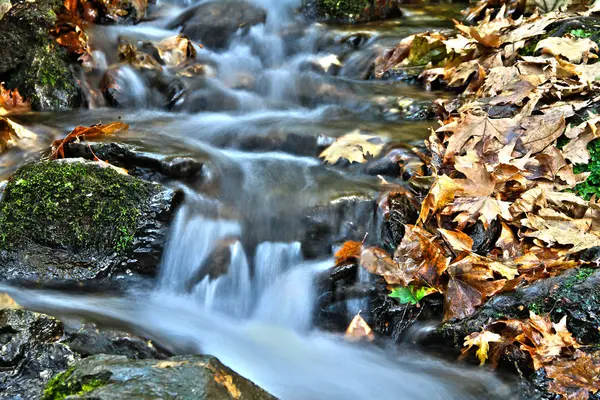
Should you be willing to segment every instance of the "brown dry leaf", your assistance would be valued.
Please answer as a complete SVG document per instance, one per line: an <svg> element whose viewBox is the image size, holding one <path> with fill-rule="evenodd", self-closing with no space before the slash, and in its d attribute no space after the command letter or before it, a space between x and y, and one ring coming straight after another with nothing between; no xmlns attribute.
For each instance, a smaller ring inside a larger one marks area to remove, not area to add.
<svg viewBox="0 0 600 400"><path fill-rule="evenodd" d="M345 335L346 338L352 341L355 341L365 339L370 341L374 340L374 334L371 328L361 316L360 317L360 311L352 320L347 329Z"/></svg>
<svg viewBox="0 0 600 400"><path fill-rule="evenodd" d="M508 104L521 105L526 98L530 97L535 90L537 85L530 83L527 79L522 79L505 87L500 96L493 98L490 102L491 105Z"/></svg>
<svg viewBox="0 0 600 400"><path fill-rule="evenodd" d="M565 158L575 164L587 164L590 158L590 154L587 145L593 140L600 137L597 126L600 121L600 117L594 117L586 121L575 127L569 127L565 132L565 136L571 139L562 150L562 152Z"/></svg>
<svg viewBox="0 0 600 400"><path fill-rule="evenodd" d="M372 247L362 251L360 258L360 265L370 273L382 276L388 284L401 284L405 281L400 277L401 271L399 265L382 249L376 247Z"/></svg>
<svg viewBox="0 0 600 400"><path fill-rule="evenodd" d="M572 254L587 249L600 246L600 238L595 231L589 232L591 221L583 219L572 219L561 214L554 212L551 218L544 218L538 215L528 214L526 219L521 220L521 224L531 229L531 231L524 233L525 237L535 238L548 244L548 246L563 245L568 245L573 246L568 252Z"/></svg>
<svg viewBox="0 0 600 400"><path fill-rule="evenodd" d="M557 37L550 37L540 41L536 46L535 51L542 49L542 54L549 54L555 56L560 56L565 58L572 63L581 63L582 61L587 62L588 59L597 58L597 56L591 52L598 52L598 45L593 41L587 38Z"/></svg>
<svg viewBox="0 0 600 400"><path fill-rule="evenodd" d="M465 258L450 265L447 269L450 277L447 288L445 292L444 307L444 320L456 318L461 319L470 315L475 311L476 307L482 304L484 299L493 295L500 291L506 282L506 279L494 280L493 272L489 267L474 263L472 258L466 256Z"/></svg>
<svg viewBox="0 0 600 400"><path fill-rule="evenodd" d="M167 38L156 44L155 46L161 59L166 66L173 67L178 66L187 60L192 59L196 57L196 51L191 41L185 35L178 35L173 37Z"/></svg>
<svg viewBox="0 0 600 400"><path fill-rule="evenodd" d="M162 67L156 59L150 55L142 52L138 50L136 46L128 43L121 43L118 47L118 56L120 60L129 64L133 67L137 69L146 69L162 71Z"/></svg>
<svg viewBox="0 0 600 400"><path fill-rule="evenodd" d="M411 282L415 281L423 286L431 287L436 289L440 287L440 278L446 270L448 266L448 261L441 246L434 240L433 236L426 231L416 226L410 225L405 225L405 234L400 244L394 254L394 260L397 264L399 268L393 277L384 276L389 284L401 284L407 287Z"/></svg>
<svg viewBox="0 0 600 400"><path fill-rule="evenodd" d="M336 265L341 263L355 259L360 259L361 255L363 243L355 241L346 241L342 246L335 254L335 261Z"/></svg>
<svg viewBox="0 0 600 400"><path fill-rule="evenodd" d="M512 43L520 41L544 34L546 28L561 17L555 13L549 13L542 16L534 15L522 21L520 20L515 21L516 29L508 31L502 38L503 43Z"/></svg>
<svg viewBox="0 0 600 400"><path fill-rule="evenodd" d="M501 231L500 236L496 242L496 246L502 250L502 255L504 259L512 260L519 256L521 252L521 249L517 238L513 231L508 224L503 221L501 223Z"/></svg>
<svg viewBox="0 0 600 400"><path fill-rule="evenodd" d="M380 154L384 146L379 137L371 135L366 135L362 134L357 130L337 138L335 142L325 149L318 157L324 158L326 163L334 164L340 159L345 159L351 162L365 163L369 157L375 157Z"/></svg>
<svg viewBox="0 0 600 400"><path fill-rule="evenodd" d="M498 334L485 330L480 332L476 332L472 333L464 338L464 342L463 346L467 346L462 350L462 354L466 354L473 346L477 346L478 348L476 355L480 362L480 366L484 364L488 357L488 353L491 342L501 342L503 341L502 337Z"/></svg>
<svg viewBox="0 0 600 400"><path fill-rule="evenodd" d="M453 200L456 192L460 186L456 183L452 179L445 175L441 175L436 178L436 180L429 191L422 204L419 216L417 223L424 222L426 221L430 214L434 214Z"/></svg>
<svg viewBox="0 0 600 400"><path fill-rule="evenodd" d="M508 143L506 136L510 132L516 129L517 121L511 118L491 119L486 115L475 115L470 113L463 116L458 120L453 121L439 128L436 132L451 132L452 134L448 140L444 161L448 162L456 155L460 155L468 142L473 138L477 142L489 142L496 138L498 143Z"/></svg>
<svg viewBox="0 0 600 400"><path fill-rule="evenodd" d="M539 316L530 310L530 317L528 321L522 325L523 333L515 339L521 344L521 349L528 352L532 358L535 371L551 362L560 356L563 350L574 349L580 347L567 328L566 323L566 316L561 319L558 323L552 323L549 317L545 316Z"/></svg>
<svg viewBox="0 0 600 400"><path fill-rule="evenodd" d="M440 228L438 230L442 235L444 239L450 246L454 251L460 252L464 251L468 252L472 251L473 241L469 236L464 233L460 231L452 231Z"/></svg>
<svg viewBox="0 0 600 400"><path fill-rule="evenodd" d="M27 112L31 110L31 106L29 102L24 100L17 89L7 89L4 87L4 83L0 83L0 108L10 112Z"/></svg>
<svg viewBox="0 0 600 400"><path fill-rule="evenodd" d="M525 153L535 154L541 152L549 146L564 133L566 124L564 116L556 115L537 115L524 118L521 125L525 132L519 139L524 148Z"/></svg>
<svg viewBox="0 0 600 400"><path fill-rule="evenodd" d="M600 352L596 352L590 355L577 349L574 355L574 359L560 359L556 360L550 365L545 366L546 373L549 378L554 380L549 383L549 389L553 392L562 396L566 399L588 399L591 392L594 394L600 390Z"/></svg>
<svg viewBox="0 0 600 400"><path fill-rule="evenodd" d="M54 141L53 146L55 149L52 154L52 158L56 159L59 156L64 158L64 145L73 141L83 139L88 139L105 135L110 135L126 131L130 126L121 122L113 122L105 125L100 124L89 127L78 126L63 139Z"/></svg>

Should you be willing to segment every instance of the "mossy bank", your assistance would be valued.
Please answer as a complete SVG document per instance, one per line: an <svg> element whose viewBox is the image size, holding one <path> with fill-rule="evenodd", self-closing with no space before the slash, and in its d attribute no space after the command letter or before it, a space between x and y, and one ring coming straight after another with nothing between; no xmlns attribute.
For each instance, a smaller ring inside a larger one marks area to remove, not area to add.
<svg viewBox="0 0 600 400"><path fill-rule="evenodd" d="M32 106L35 110L47 110L62 109L79 106L81 102L81 96L73 70L67 59L66 51L59 46L50 35L50 31L56 22L58 13L64 2L60 0L43 0L27 1L11 0L9 9L8 3L4 2L8 10L4 15L0 15L0 46L2 53L0 60L0 81L5 82L9 88L18 88L21 94L31 100Z"/></svg>
<svg viewBox="0 0 600 400"><path fill-rule="evenodd" d="M364 22L389 18L393 18L401 16L401 12L399 8L400 1L396 0L305 0L303 3L304 12L310 17L331 22L340 22L344 23L351 22Z"/></svg>
<svg viewBox="0 0 600 400"><path fill-rule="evenodd" d="M148 226L166 229L168 218L156 222L157 217L169 211L172 193L161 186L120 173L116 169L80 159L69 159L28 164L20 168L7 184L0 206L0 258L8 259L18 263L21 269L15 272L20 277L81 279L97 277L101 270L109 274L115 265L125 260L130 267L134 266L138 258L131 260L132 252L139 252L138 246L152 245L156 237L146 238L149 233ZM10 268L5 267L0 272L0 276L13 277L13 273L6 273ZM141 256L150 254L145 250ZM154 267L146 264L145 269Z"/></svg>

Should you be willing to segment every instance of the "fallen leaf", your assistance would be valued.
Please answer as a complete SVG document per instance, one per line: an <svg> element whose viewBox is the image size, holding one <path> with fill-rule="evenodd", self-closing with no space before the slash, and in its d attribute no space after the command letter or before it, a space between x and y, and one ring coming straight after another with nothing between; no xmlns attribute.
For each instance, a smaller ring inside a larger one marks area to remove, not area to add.
<svg viewBox="0 0 600 400"><path fill-rule="evenodd" d="M352 341L355 341L365 339L369 341L374 341L374 334L371 328L360 315L360 311L352 320L347 329L345 335L346 338Z"/></svg>
<svg viewBox="0 0 600 400"><path fill-rule="evenodd" d="M434 214L453 200L456 192L460 186L449 177L445 175L442 175L437 177L429 192L423 201L417 223L424 222L426 221L430 214Z"/></svg>
<svg viewBox="0 0 600 400"><path fill-rule="evenodd" d="M482 330L484 331L472 333L464 338L464 344L463 344L466 348L462 350L462 354L466 354L473 346L477 346L478 348L476 355L480 362L480 366L484 364L488 357L488 353L491 342L503 342L502 337L498 334L486 330Z"/></svg>
<svg viewBox="0 0 600 400"><path fill-rule="evenodd" d="M397 298L401 304L411 304L416 305L421 300L428 295L439 291L434 288L428 287L418 287L411 285L407 287L397 287L393 288L391 292L388 296L393 298Z"/></svg>
<svg viewBox="0 0 600 400"><path fill-rule="evenodd" d="M63 139L57 140L53 143L54 150L52 154L52 158L55 159L59 156L64 158L64 145L73 141L92 138L105 135L110 135L126 131L130 126L121 122L113 122L105 125L100 124L89 127L78 126Z"/></svg>
<svg viewBox="0 0 600 400"><path fill-rule="evenodd" d="M469 236L464 233L460 231L452 231L441 228L437 230L442 234L442 236L450 246L454 250L460 252L464 251L468 252L472 251L473 241Z"/></svg>
<svg viewBox="0 0 600 400"><path fill-rule="evenodd" d="M559 37L550 37L540 41L536 46L535 51L541 49L543 54L549 54L555 56L560 56L565 58L569 61L575 63L587 62L588 59L597 58L597 56L591 52L598 52L598 45L593 41L587 38L577 39L579 38Z"/></svg>
<svg viewBox="0 0 600 400"><path fill-rule="evenodd" d="M327 163L334 164L340 159L345 159L351 162L365 163L369 157L375 157L379 155L384 146L379 137L370 135L361 134L359 130L357 130L340 137L319 155L320 158L324 158Z"/></svg>
<svg viewBox="0 0 600 400"><path fill-rule="evenodd" d="M355 241L346 241L342 246L335 254L335 261L336 265L351 260L356 259L360 259L361 255L363 243Z"/></svg>
<svg viewBox="0 0 600 400"><path fill-rule="evenodd" d="M550 365L545 366L547 377L554 380L549 383L549 390L568 399L588 399L590 394L596 394L600 389L600 352L596 352L590 355L577 349L574 355L574 359L560 359L555 361Z"/></svg>

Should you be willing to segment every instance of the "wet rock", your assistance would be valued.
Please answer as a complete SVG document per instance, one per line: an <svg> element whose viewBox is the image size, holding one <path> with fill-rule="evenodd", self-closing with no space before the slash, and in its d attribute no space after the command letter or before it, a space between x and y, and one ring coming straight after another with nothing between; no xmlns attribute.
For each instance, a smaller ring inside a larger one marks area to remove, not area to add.
<svg viewBox="0 0 600 400"><path fill-rule="evenodd" d="M501 224L496 219L486 228L480 220L471 228L465 232L470 236L473 241L473 251L478 254L485 256L493 249L498 239L501 232Z"/></svg>
<svg viewBox="0 0 600 400"><path fill-rule="evenodd" d="M365 22L400 17L401 13L399 6L401 1L395 0L305 0L303 3L305 15L309 18L330 22Z"/></svg>
<svg viewBox="0 0 600 400"><path fill-rule="evenodd" d="M3 266L0 270L0 279L51 280L82 281L109 276L113 272L126 269L148 274L154 273L162 253L172 212L175 193L157 184L153 184L118 172L113 168L105 168L96 163L77 158L28 164L20 168L8 183L0 207L0 260Z"/></svg>
<svg viewBox="0 0 600 400"><path fill-rule="evenodd" d="M151 153L137 151L135 147L120 143L81 143L73 142L64 146L66 158L82 158L93 160L95 156L115 166L126 169L131 176L150 181L160 183L175 179L187 183L195 183L201 179L203 163L191 158L181 157L166 157Z"/></svg>
<svg viewBox="0 0 600 400"><path fill-rule="evenodd" d="M57 341L63 333L62 324L58 320L52 317L23 310L0 310L0 398L13 399L40 399L41 390L53 375L67 369L69 365L76 361L80 357L65 345Z"/></svg>
<svg viewBox="0 0 600 400"><path fill-rule="evenodd" d="M315 207L307 213L303 220L305 228L305 236L302 241L302 251L305 257L310 259L330 255L333 244L342 242L346 240L363 240L367 232L372 232L376 223L376 205L373 199L352 196L335 200L328 204Z"/></svg>
<svg viewBox="0 0 600 400"><path fill-rule="evenodd" d="M53 378L44 391L43 400L53 400L62 399L67 395L69 399L124 400L139 400L151 398L168 399L220 399L263 400L274 399L274 397L220 363L216 358L208 356L196 356L174 357L167 360L129 360L123 356L98 355L83 360L67 371Z"/></svg>
<svg viewBox="0 0 600 400"><path fill-rule="evenodd" d="M92 323L73 327L65 326L56 318L46 315L24 310L0 309L0 398L15 399L40 399L44 387L53 376L68 369L71 365L81 358L101 353L123 355L131 359L142 359L146 358L163 359L169 357L149 342L125 333L109 330L98 330Z"/></svg>
<svg viewBox="0 0 600 400"><path fill-rule="evenodd" d="M208 48L219 49L225 48L229 43L232 36L240 29L243 31L249 30L252 26L266 22L266 11L244 0L220 0L222 1L211 0L198 5L184 12L167 26L168 29L174 29L182 27L182 32L193 40L198 41Z"/></svg>
<svg viewBox="0 0 600 400"><path fill-rule="evenodd" d="M567 325L570 332L583 344L600 344L600 270L588 268L577 268L566 272L558 277L539 280L530 285L505 294L497 295L491 299L471 316L463 320L449 322L440 327L432 340L441 340L452 343L456 348L460 348L466 335L480 330L492 321L503 318L527 318L531 310L538 314L549 315L554 322L560 320L563 316L567 316Z"/></svg>
<svg viewBox="0 0 600 400"><path fill-rule="evenodd" d="M415 201L408 196L403 194L398 194L396 195L390 195L388 202L389 204L389 213L384 228L384 241L390 249L395 249L401 242L405 232L404 226L408 224L415 224L419 215L419 210Z"/></svg>
<svg viewBox="0 0 600 400"><path fill-rule="evenodd" d="M56 21L56 14L62 5L62 1L56 0L22 1L12 0L10 8L0 20L0 46L2 53L0 60L0 81L6 82L9 88L18 88L21 94L30 100L34 110L44 110L63 109L78 106L81 102L81 98L74 74L67 62L66 52L56 44L54 40L49 36L49 31L54 25Z"/></svg>

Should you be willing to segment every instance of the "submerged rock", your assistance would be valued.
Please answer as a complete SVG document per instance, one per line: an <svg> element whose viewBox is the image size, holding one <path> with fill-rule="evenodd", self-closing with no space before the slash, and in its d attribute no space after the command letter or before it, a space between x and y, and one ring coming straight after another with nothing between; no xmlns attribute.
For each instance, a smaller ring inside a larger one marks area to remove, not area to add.
<svg viewBox="0 0 600 400"><path fill-rule="evenodd" d="M196 400L211 399L267 400L276 399L249 381L237 374L213 357L207 356L194 356L174 357L167 360L129 360L123 356L98 355L83 360L67 371L54 377L47 385L42 400L70 399L121 400L164 399L192 399Z"/></svg>
<svg viewBox="0 0 600 400"><path fill-rule="evenodd" d="M144 273L153 273L160 259L165 242L173 204L174 192L163 187L120 173L113 168L101 167L99 163L85 161L81 159L69 159L28 164L20 168L8 183L0 205L0 260L3 266L0 270L0 279L57 280L70 280L81 281L108 276L120 267Z"/></svg>
<svg viewBox="0 0 600 400"><path fill-rule="evenodd" d="M182 27L182 33L194 41L198 41L203 45L209 48L218 49L225 48L229 43L231 38L239 29L246 30L246 31L255 25L266 22L266 11L244 0L211 0L203 3L188 10L172 21L167 27L169 29L174 29Z"/></svg>
<svg viewBox="0 0 600 400"><path fill-rule="evenodd" d="M56 14L63 4L62 0L51 0L23 1L13 0L9 9L0 19L0 46L2 53L0 60L0 76L9 88L18 88L21 94L30 100L34 110L43 110L62 109L77 106L81 103L81 98L74 74L66 60L66 52L56 44L49 34L49 30L53 27L56 21Z"/></svg>
<svg viewBox="0 0 600 400"><path fill-rule="evenodd" d="M304 0L304 13L310 18L314 18L330 22L365 22L400 17L401 13L399 6L400 1L396 0Z"/></svg>

